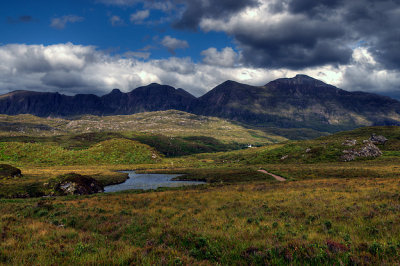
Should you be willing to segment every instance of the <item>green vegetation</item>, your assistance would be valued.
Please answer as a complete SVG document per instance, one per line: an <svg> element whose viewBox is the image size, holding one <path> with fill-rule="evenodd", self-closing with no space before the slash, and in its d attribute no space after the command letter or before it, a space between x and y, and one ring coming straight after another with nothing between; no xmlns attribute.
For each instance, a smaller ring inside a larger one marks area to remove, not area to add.
<svg viewBox="0 0 400 266"><path fill-rule="evenodd" d="M116 118L116 125L126 123L126 128L105 131L92 129L103 122L107 126L108 118L85 117L68 132L66 125L75 121L36 118L28 116L5 117L9 123L43 124L58 129L52 133L46 129L23 134L19 131L0 132L0 162L22 170L22 176L15 178L0 178L0 264L62 264L116 264L120 265L141 264L237 264L289 264L358 265L396 264L400 259L399 187L400 163L400 127L369 127L303 141L289 141L284 138L275 144L260 130L239 128L201 129L199 121L210 126L213 122L201 120L198 116L188 118L186 113L168 113L170 121L155 122L157 116L146 114L134 118L141 122L144 130L128 129L126 117ZM85 186L96 182L100 187L125 181L128 175L117 170L135 170L140 172L181 173L180 180L204 180L206 185L150 191L132 191L84 196L75 195L39 198L50 194L65 194L57 189L66 182L82 182ZM344 162L340 159L344 149L359 148L373 133L389 138L386 144L378 146L384 154L380 157ZM173 125L179 125L180 119L190 119L192 125L173 129ZM287 181L279 182L259 169L284 177ZM145 123L150 123L149 128L159 127L155 132L144 132ZM342 144L347 140L357 140L356 145L349 147ZM260 147L244 149L247 144L260 145ZM91 130L85 132L84 119ZM195 123L198 131L189 129Z"/></svg>
<svg viewBox="0 0 400 266"><path fill-rule="evenodd" d="M18 142L12 142L0 143L0 160L8 162L12 162L20 164L49 165L74 165L78 164L82 165L89 164L126 164L153 163L159 161L160 157L155 150L146 145L134 141L122 139L111 139L94 145L88 149L80 150L68 150L53 144L22 143Z"/></svg>
<svg viewBox="0 0 400 266"><path fill-rule="evenodd" d="M366 127L351 131L343 132L311 140L295 141L290 141L283 143L257 148L249 149L238 151L232 151L225 153L204 154L196 155L196 159L208 159L217 164L225 163L250 165L269 164L300 164L335 163L340 161L343 154L343 150L360 148L364 145L362 140L368 140L373 133L385 136L390 140L383 145L377 145L383 153L383 157L374 160L391 160L393 156L397 156L397 152L400 148L400 127ZM350 147L342 144L347 140L356 140L356 145ZM361 158L357 160L365 160L365 158Z"/></svg>

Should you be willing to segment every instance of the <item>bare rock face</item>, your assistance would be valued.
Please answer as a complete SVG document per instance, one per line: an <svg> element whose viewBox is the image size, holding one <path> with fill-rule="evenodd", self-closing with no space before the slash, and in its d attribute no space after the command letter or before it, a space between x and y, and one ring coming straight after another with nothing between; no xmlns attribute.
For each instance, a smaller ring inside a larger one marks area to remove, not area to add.
<svg viewBox="0 0 400 266"><path fill-rule="evenodd" d="M373 133L370 138L370 140L373 144L384 145L388 140L387 138L381 135L377 135L374 133Z"/></svg>
<svg viewBox="0 0 400 266"><path fill-rule="evenodd" d="M22 177L21 170L17 168L7 164L0 164L0 178L9 178Z"/></svg>
<svg viewBox="0 0 400 266"><path fill-rule="evenodd" d="M104 187L96 180L89 176L85 176L74 173L63 175L58 177L54 185L54 192L58 194L65 195L85 195L97 193L104 192Z"/></svg>
<svg viewBox="0 0 400 266"><path fill-rule="evenodd" d="M378 147L370 141L366 142L363 142L364 146L359 149L355 149L343 150L343 154L341 158L342 160L347 162L355 160L357 157L360 158L373 158L378 157L382 155L382 153Z"/></svg>

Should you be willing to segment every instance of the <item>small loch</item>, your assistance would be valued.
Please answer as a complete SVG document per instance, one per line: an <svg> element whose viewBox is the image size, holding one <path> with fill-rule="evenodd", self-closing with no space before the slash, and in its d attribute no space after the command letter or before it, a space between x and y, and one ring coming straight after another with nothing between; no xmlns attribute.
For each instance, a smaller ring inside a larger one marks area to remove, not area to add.
<svg viewBox="0 0 400 266"><path fill-rule="evenodd" d="M171 180L182 175L176 174L138 174L133 171L120 171L124 173L128 173L129 177L124 183L113 185L107 186L103 189L105 193L115 192L128 190L139 189L145 190L156 189L162 187L178 187L192 185L196 185L205 184L205 182L193 181L175 181Z"/></svg>

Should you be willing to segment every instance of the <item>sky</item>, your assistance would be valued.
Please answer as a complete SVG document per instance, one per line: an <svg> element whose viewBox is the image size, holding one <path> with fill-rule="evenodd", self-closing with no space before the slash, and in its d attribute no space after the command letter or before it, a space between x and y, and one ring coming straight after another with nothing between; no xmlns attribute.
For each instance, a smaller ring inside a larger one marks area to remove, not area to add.
<svg viewBox="0 0 400 266"><path fill-rule="evenodd" d="M277 78L292 77L299 73L308 75L346 90L378 93L400 99L400 12L400 0L394 0L215 0L43 0L0 1L0 94L16 90L29 90L58 92L70 95L81 93L107 94L116 87L125 92L154 82L184 89L199 97L227 79L259 86Z"/></svg>

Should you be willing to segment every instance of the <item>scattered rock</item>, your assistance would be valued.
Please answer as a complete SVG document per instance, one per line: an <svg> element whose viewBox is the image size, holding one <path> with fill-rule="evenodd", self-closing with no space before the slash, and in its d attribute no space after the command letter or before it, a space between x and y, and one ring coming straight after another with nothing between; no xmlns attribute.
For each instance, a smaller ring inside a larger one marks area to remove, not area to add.
<svg viewBox="0 0 400 266"><path fill-rule="evenodd" d="M353 139L352 140L348 139L346 140L341 144L344 146L355 146L357 144L357 140Z"/></svg>
<svg viewBox="0 0 400 266"><path fill-rule="evenodd" d="M377 135L374 133L373 133L370 138L370 140L373 144L384 145L388 140L387 138L381 135Z"/></svg>
<svg viewBox="0 0 400 266"><path fill-rule="evenodd" d="M359 149L357 149L343 150L342 160L347 162L348 161L352 161L356 159L357 157L362 158L373 158L378 157L382 155L382 153L378 147L374 145L370 140L367 144L366 142L365 145Z"/></svg>
<svg viewBox="0 0 400 266"><path fill-rule="evenodd" d="M311 152L311 148L307 148L305 152L307 153Z"/></svg>
<svg viewBox="0 0 400 266"><path fill-rule="evenodd" d="M59 176L56 180L52 182L53 184L54 191L56 194L67 195L85 195L97 193L104 192L104 187L96 180L89 176L85 176L74 173L70 173L65 175Z"/></svg>
<svg viewBox="0 0 400 266"><path fill-rule="evenodd" d="M281 157L281 160L284 160L288 158L289 156L290 155L285 155Z"/></svg>
<svg viewBox="0 0 400 266"><path fill-rule="evenodd" d="M22 175L21 170L17 168L7 164L0 164L0 178L9 178L22 177Z"/></svg>

